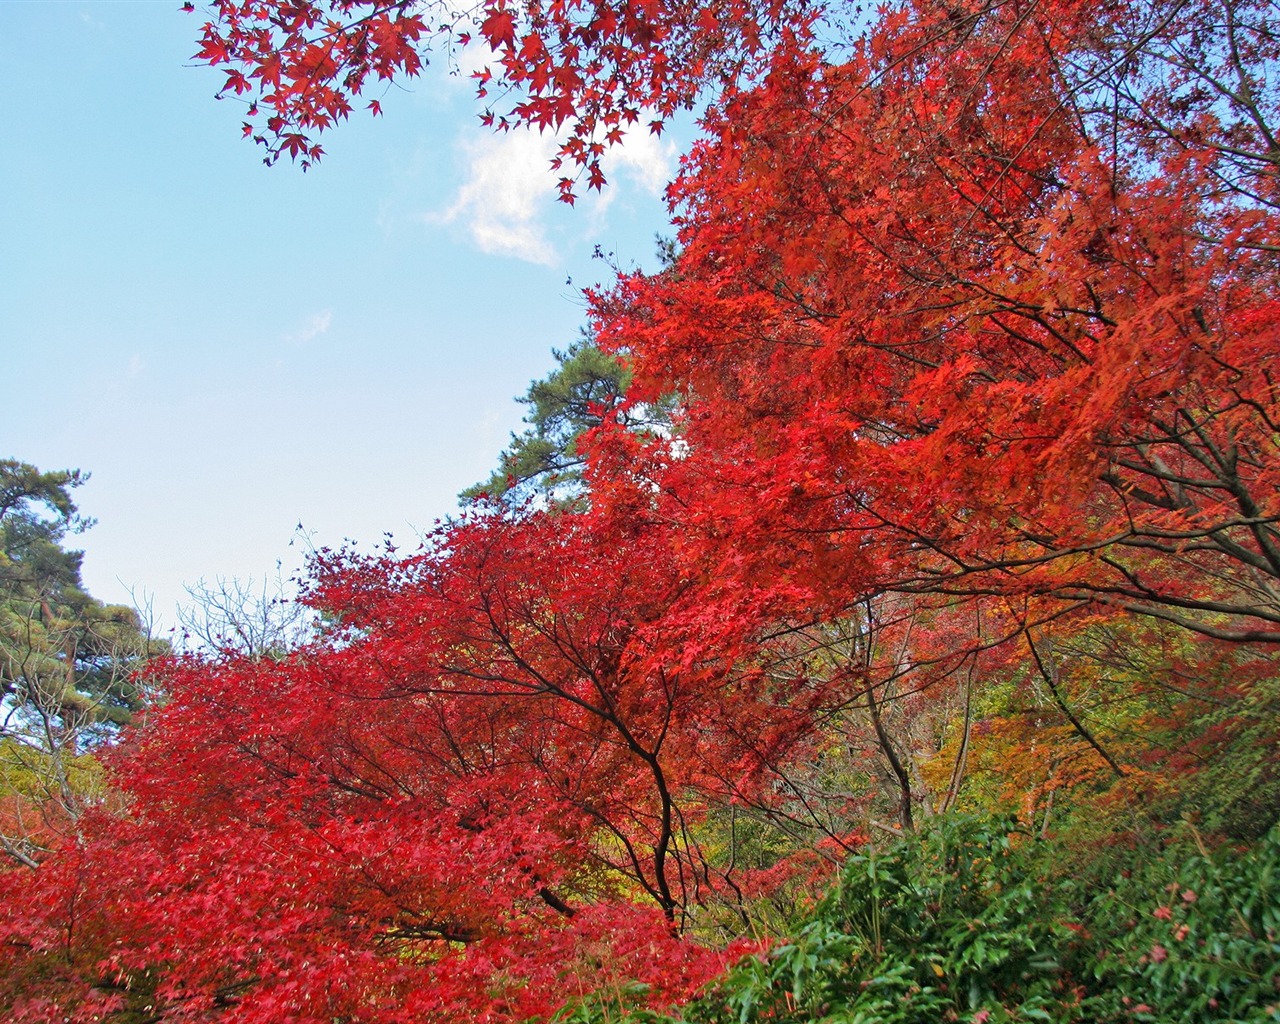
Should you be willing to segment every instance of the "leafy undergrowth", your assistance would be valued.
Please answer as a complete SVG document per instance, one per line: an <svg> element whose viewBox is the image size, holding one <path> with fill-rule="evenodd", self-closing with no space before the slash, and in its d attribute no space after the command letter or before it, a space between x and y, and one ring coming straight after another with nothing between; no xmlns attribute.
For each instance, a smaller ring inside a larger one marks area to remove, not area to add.
<svg viewBox="0 0 1280 1024"><path fill-rule="evenodd" d="M1014 1021L1091 1022L1280 1022L1280 826L1250 846L1208 850L1192 826L1183 826L1157 848L1100 849L1090 864L1062 859L1063 846L1024 834L1013 822L969 817L936 822L919 836L898 842L890 850L851 857L837 883L808 920L766 955L742 960L713 989L672 1016L626 1010L621 993L568 1007L556 1019L559 1024L604 1024L624 1020L642 1024L727 1024L823 1022L827 1024L999 1024Z"/></svg>

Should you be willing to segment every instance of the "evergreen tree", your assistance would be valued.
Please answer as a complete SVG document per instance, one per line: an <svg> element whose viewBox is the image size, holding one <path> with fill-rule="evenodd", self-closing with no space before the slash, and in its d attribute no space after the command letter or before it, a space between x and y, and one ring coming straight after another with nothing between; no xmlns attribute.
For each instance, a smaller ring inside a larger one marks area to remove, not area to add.
<svg viewBox="0 0 1280 1024"><path fill-rule="evenodd" d="M93 525L80 515L71 492L88 478L77 470L46 472L13 459L0 460L0 849L32 867L55 834L76 818L95 788L96 767L86 754L141 708L143 695L138 669L164 646L150 639L136 610L99 601L85 591L81 577L82 552L65 548L66 538Z"/></svg>
<svg viewBox="0 0 1280 1024"><path fill-rule="evenodd" d="M581 497L586 458L581 446L582 437L620 407L632 374L620 358L600 351L592 337L584 333L566 350L552 352L558 364L546 377L532 383L525 396L517 400L529 408L524 420L528 429L513 436L490 478L463 491L460 496L464 501L487 497L512 506L540 497L552 502L571 502ZM627 422L641 425L644 419L629 409Z"/></svg>

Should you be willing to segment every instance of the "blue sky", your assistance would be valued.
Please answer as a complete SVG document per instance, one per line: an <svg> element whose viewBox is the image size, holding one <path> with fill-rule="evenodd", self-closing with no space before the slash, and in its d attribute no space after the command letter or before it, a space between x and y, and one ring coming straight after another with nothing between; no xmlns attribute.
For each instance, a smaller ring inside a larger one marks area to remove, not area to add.
<svg viewBox="0 0 1280 1024"><path fill-rule="evenodd" d="M387 530L404 542L456 508L455 493L487 475L522 411L511 399L552 366L551 349L571 343L585 317L579 289L610 276L591 253L598 244L625 265L653 266L654 236L668 227L660 186L675 169L676 151L669 141L639 136L613 157L612 186L571 209L555 202L549 140L535 135L493 136L478 125L471 84L438 71L382 95L384 118L355 117L323 138L327 157L308 174L284 164L266 168L256 147L240 139L236 103L212 99L222 75L189 61L203 16L181 14L177 0L7 0L0 8L0 66L11 89L0 115L0 354L0 453L50 469L80 467L93 475L79 494L82 510L100 522L76 542L86 550L85 579L92 593L109 602L149 596L162 623L170 624L185 583L218 577L257 578L297 565L300 546L289 544L300 521L317 544L376 544Z"/></svg>

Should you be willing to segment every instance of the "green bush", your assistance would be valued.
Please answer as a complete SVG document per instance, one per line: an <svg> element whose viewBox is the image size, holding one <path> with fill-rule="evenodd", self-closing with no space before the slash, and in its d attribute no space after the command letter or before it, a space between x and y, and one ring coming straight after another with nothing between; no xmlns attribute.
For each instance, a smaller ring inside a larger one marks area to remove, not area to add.
<svg viewBox="0 0 1280 1024"><path fill-rule="evenodd" d="M1009 821L956 818L939 822L885 851L851 857L832 890L790 940L734 966L714 988L669 1018L647 1012L627 1016L614 999L568 1007L560 1019L589 1024L625 1020L698 1024L922 1024L1028 1022L1280 1022L1280 828L1249 848L1208 852L1190 829L1182 840L1150 851L1130 850L1113 880L1098 880L1118 859L1115 850L1098 850L1098 864L1075 863L1079 850L1023 834Z"/></svg>
<svg viewBox="0 0 1280 1024"><path fill-rule="evenodd" d="M767 957L738 967L710 1002L716 1011L698 1019L746 1023L751 1020L928 1023L969 1018L981 1021L1064 1019L1057 948L1075 934L1045 912L1042 887L1022 869L1017 837L1007 823L960 819L879 853L851 857L836 886L792 942L774 948Z"/></svg>
<svg viewBox="0 0 1280 1024"><path fill-rule="evenodd" d="M1111 888L1095 896L1087 909L1091 934L1090 1005L1094 1019L1199 1022L1280 1021L1280 828L1275 828L1244 854L1229 848L1212 853L1199 846L1186 857L1173 850L1141 870L1122 875Z"/></svg>

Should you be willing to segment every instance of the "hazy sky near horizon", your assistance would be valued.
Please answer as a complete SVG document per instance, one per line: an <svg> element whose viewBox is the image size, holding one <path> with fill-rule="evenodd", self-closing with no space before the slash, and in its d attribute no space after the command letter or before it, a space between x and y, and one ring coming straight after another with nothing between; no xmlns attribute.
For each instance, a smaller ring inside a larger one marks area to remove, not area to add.
<svg viewBox="0 0 1280 1024"><path fill-rule="evenodd" d="M0 64L12 89L0 118L0 365L4 383L0 453L47 469L80 468L93 474L77 499L98 525L80 537L88 589L105 601L149 600L165 626L187 585L203 578L256 578L297 567L302 545L290 543L300 522L314 544L375 546L387 531L404 544L456 509L456 492L487 475L522 412L512 399L553 365L551 348L568 346L586 320L581 288L611 278L609 267L591 256L598 245L624 266L654 267L654 235L668 233L661 188L676 168L677 150L669 140L638 133L612 160L611 186L570 209L555 201L551 140L528 132L496 137L478 125L472 84L436 69L414 83L377 92L386 116L357 115L322 138L327 157L306 175L286 162L267 169L258 148L240 138L236 101L212 99L223 76L190 60L203 16L182 14L178 0L7 0L0 9Z"/></svg>

